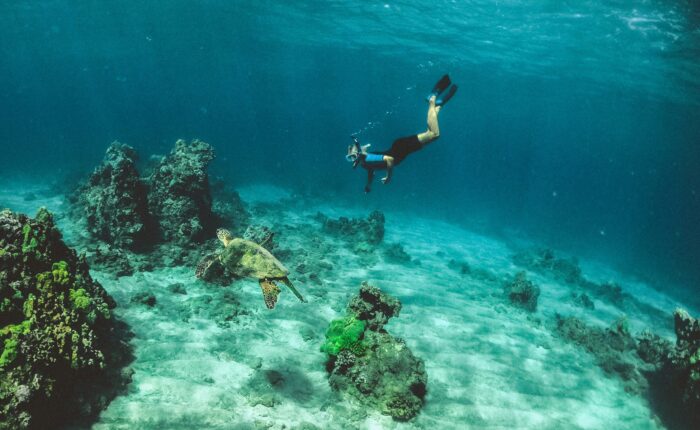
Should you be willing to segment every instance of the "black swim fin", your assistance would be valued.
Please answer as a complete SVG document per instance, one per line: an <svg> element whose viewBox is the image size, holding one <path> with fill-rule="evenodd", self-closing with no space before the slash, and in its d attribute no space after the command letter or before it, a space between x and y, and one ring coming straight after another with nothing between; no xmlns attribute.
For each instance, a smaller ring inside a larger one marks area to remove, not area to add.
<svg viewBox="0 0 700 430"><path fill-rule="evenodd" d="M451 82L449 75L446 74L436 83L431 92L425 99L429 101L432 96L438 96L450 86Z"/></svg>
<svg viewBox="0 0 700 430"><path fill-rule="evenodd" d="M443 106L454 96L457 91L458 87L456 84L454 84L443 94L439 96L439 98L435 101L436 106Z"/></svg>

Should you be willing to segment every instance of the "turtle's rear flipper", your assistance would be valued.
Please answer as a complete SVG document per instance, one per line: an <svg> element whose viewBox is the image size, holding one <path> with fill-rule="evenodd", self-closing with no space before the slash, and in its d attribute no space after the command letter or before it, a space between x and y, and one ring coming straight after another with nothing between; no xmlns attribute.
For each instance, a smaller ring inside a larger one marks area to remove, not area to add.
<svg viewBox="0 0 700 430"><path fill-rule="evenodd" d="M268 309L274 309L280 290L274 282L269 280L263 279L259 279L259 283L262 290L263 295L265 303Z"/></svg>
<svg viewBox="0 0 700 430"><path fill-rule="evenodd" d="M285 277L278 279L282 282L289 288L300 301L305 303L306 301L303 297L293 285L290 280L286 277Z"/></svg>

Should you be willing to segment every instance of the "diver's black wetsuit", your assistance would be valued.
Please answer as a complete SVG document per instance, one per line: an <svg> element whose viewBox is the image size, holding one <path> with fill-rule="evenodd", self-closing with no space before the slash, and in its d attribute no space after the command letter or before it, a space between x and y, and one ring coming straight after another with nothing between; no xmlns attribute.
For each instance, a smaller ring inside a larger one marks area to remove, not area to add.
<svg viewBox="0 0 700 430"><path fill-rule="evenodd" d="M410 136L404 137L396 139L389 150L381 152L383 155L387 155L393 157L395 161L394 164L397 165L401 163L408 155L423 148L423 144L418 139L417 135L412 135Z"/></svg>

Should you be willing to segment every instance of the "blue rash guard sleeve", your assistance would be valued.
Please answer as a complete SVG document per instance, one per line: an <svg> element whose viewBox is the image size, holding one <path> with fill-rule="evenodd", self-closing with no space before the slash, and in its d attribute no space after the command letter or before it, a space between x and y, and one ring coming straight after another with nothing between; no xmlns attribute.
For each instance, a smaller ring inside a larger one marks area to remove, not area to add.
<svg viewBox="0 0 700 430"><path fill-rule="evenodd" d="M387 167L383 157L385 156L382 154L371 153L367 153L363 161L363 166L367 168L376 169L382 169Z"/></svg>

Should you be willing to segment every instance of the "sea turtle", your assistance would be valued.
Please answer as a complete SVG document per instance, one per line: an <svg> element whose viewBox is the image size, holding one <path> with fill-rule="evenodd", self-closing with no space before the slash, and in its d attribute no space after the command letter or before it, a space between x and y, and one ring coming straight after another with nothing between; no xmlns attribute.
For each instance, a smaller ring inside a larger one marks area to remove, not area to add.
<svg viewBox="0 0 700 430"><path fill-rule="evenodd" d="M305 302L303 297L292 284L287 277L289 272L280 261L276 258L266 249L254 242L239 238L234 238L227 229L217 229L217 237L225 247L221 252L204 257L197 267L196 276L205 280L220 276L222 269L236 277L250 277L258 279L262 290L266 306L270 309L274 308L280 291L277 282L281 282L289 288L301 302Z"/></svg>

